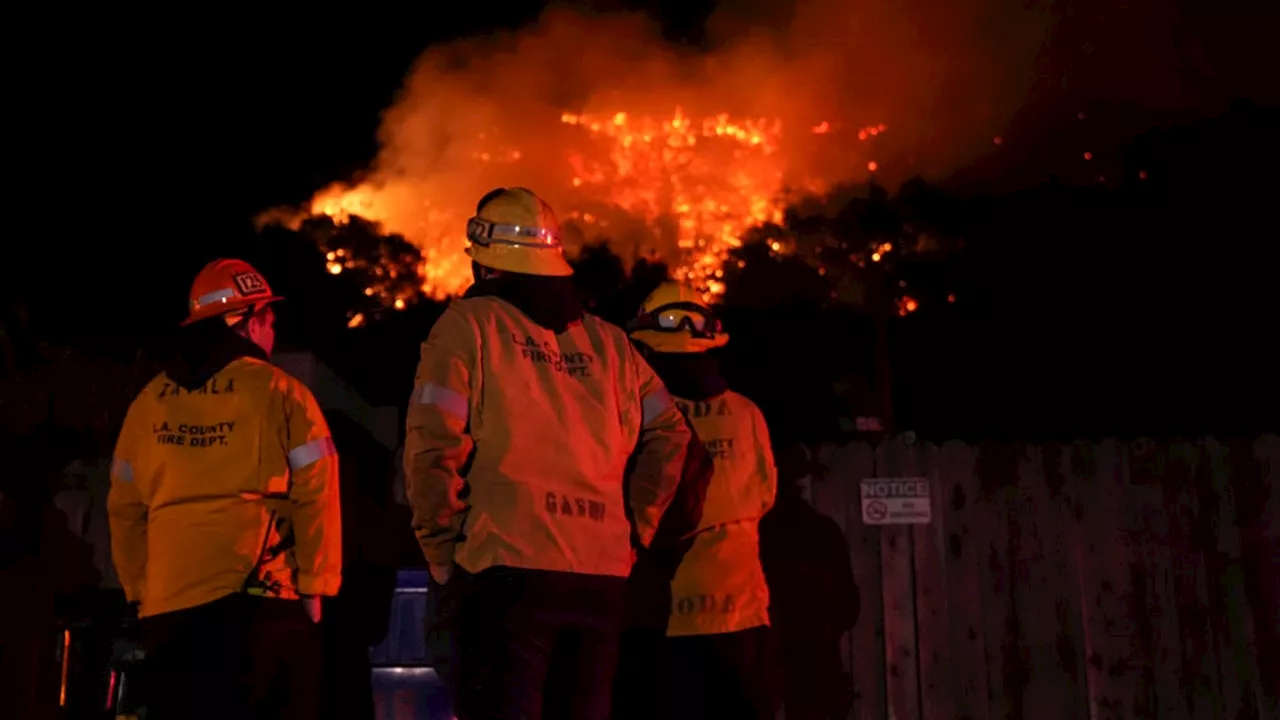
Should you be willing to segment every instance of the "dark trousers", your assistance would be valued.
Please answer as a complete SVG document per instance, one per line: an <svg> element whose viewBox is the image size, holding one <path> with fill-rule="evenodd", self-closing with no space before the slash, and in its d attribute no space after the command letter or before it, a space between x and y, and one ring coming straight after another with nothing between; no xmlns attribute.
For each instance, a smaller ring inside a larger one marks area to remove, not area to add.
<svg viewBox="0 0 1280 720"><path fill-rule="evenodd" d="M207 604L143 619L139 623L146 655L145 689L148 720L198 720L234 717L252 718L313 719L319 716L320 683L323 663L319 630L310 620L300 602L234 594Z"/></svg>
<svg viewBox="0 0 1280 720"><path fill-rule="evenodd" d="M604 720L609 717L612 683L616 668L625 581L621 578L499 567L471 575L459 570L444 590L457 594L458 629L452 670L457 684L459 720Z"/></svg>
<svg viewBox="0 0 1280 720"><path fill-rule="evenodd" d="M839 637L834 631L823 631L822 635L812 634L802 643L788 642L785 636L781 638L775 658L778 678L787 720L829 720L846 717L853 700L853 690L849 677L845 674L840 656Z"/></svg>
<svg viewBox="0 0 1280 720"><path fill-rule="evenodd" d="M664 717L679 719L731 718L737 720L772 720L775 714L769 673L770 643L769 628L763 626L739 632L668 638L666 649L671 674L670 696L673 701Z"/></svg>
<svg viewBox="0 0 1280 720"><path fill-rule="evenodd" d="M620 658L613 692L611 720L650 720L669 717L671 674L668 644L664 629L642 628L629 628L622 633Z"/></svg>

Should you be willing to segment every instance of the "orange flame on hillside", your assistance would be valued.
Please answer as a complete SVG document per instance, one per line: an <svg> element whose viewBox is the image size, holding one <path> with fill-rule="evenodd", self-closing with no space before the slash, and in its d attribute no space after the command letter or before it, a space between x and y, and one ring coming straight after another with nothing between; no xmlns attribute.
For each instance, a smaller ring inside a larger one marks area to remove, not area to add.
<svg viewBox="0 0 1280 720"><path fill-rule="evenodd" d="M562 112L560 122L579 131L563 149L563 165L569 176L567 187L534 191L568 198L569 205L558 209L576 244L600 238L623 240L641 234L632 254L670 262L675 279L693 284L711 301L724 292L724 262L750 227L782 221L785 204L801 192L821 192L822 183L804 178L786 186L787 165L781 153L782 125L779 119L735 118L723 113L694 120L678 106L669 118L635 116L623 111L602 115ZM327 216L341 225L355 215L379 223L387 233L401 234L423 252L423 293L438 300L462 293L472 282L463 229L473 207L463 204L437 205L432 202L432 187L386 181L353 186L335 184L317 193L304 210L296 212L268 211L259 220L297 226L307 216ZM518 165L525 156L518 148L485 148L486 133L480 133L472 158L481 164L507 163ZM340 250L329 252L328 267L333 275L357 266L359 261ZM366 293L380 295L388 306L404 307L405 300L372 286ZM862 140L885 130L884 124L855 131ZM807 130L816 136L832 132L832 125L825 121Z"/></svg>
<svg viewBox="0 0 1280 720"><path fill-rule="evenodd" d="M1024 60L1038 52L1041 11L1010 10L995 0L961 4L931 0L929 12L907 11L894 4L853 6L836 0L801 0L782 9L723 10L706 23L719 36L701 52L670 45L644 17L550 8L536 24L518 32L490 34L430 48L416 60L394 102L380 116L378 156L358 182L326 186L301 208L263 212L258 222L297 225L309 217L328 216L341 225L357 214L404 238L421 251L422 293L438 299L459 293L472 282L463 229L479 197L497 186L525 186L543 196L559 213L570 255L589 242L606 239L627 264L641 258L660 258L712 300L724 291L724 262L754 225L782 220L784 208L801 194L824 194L839 184L863 182L871 173L889 184L919 172L937 172L962 164L976 146L987 152L1001 112L1018 105L1029 78ZM403 256L381 257L344 246L330 234L324 241L332 273L357 271L369 280L366 292L391 308L414 301ZM994 49L977 30L991 26L992 13L1017 15L1028 31ZM912 167L914 156L928 151L929 166ZM787 243L778 243L775 254L792 252Z"/></svg>

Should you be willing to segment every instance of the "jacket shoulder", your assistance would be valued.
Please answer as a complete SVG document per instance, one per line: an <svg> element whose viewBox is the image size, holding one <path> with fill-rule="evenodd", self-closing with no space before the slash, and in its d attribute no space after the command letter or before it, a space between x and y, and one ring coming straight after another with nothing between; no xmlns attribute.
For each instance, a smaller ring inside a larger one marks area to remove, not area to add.
<svg viewBox="0 0 1280 720"><path fill-rule="evenodd" d="M452 299L446 307L441 317L450 313L456 313L467 317L484 316L499 314L505 314L503 309L506 304L495 296L482 295L474 297L461 297Z"/></svg>
<svg viewBox="0 0 1280 720"><path fill-rule="evenodd" d="M285 370L269 362L253 358L246 357L238 361L239 366L234 369L237 373L241 373L252 382L262 382L269 391L293 397L312 398L311 392L305 384Z"/></svg>
<svg viewBox="0 0 1280 720"><path fill-rule="evenodd" d="M616 325L590 313L584 313L582 321L584 326L593 331L598 333L616 343L625 346L630 346L631 341L629 337L623 329Z"/></svg>
<svg viewBox="0 0 1280 720"><path fill-rule="evenodd" d="M736 407L755 414L761 414L757 405L749 398L742 394L730 389L725 391L723 397Z"/></svg>

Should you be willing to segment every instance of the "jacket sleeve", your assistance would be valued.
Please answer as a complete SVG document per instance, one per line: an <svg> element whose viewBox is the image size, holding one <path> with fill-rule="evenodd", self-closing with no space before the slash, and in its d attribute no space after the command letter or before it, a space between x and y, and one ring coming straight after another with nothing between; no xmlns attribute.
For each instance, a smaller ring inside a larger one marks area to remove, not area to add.
<svg viewBox="0 0 1280 720"><path fill-rule="evenodd" d="M285 416L287 427L288 460L291 476L289 496L295 541L294 553L298 568L298 590L301 594L331 596L337 595L342 579L342 532L339 478L339 459L329 428L313 395L300 382L292 381L285 396Z"/></svg>
<svg viewBox="0 0 1280 720"><path fill-rule="evenodd" d="M759 408L753 405L754 431L756 441L758 469L762 484L760 488L761 506L760 510L761 516L772 508L776 499L777 489L777 470L772 448L770 433L763 415Z"/></svg>
<svg viewBox="0 0 1280 720"><path fill-rule="evenodd" d="M412 526L425 557L431 565L446 565L453 562L468 506L461 497L464 485L462 469L474 448L469 425L472 389L480 383L477 364L479 353L477 336L465 315L451 306L438 320L422 347L413 393L408 404L404 465L407 495L412 511Z"/></svg>
<svg viewBox="0 0 1280 720"><path fill-rule="evenodd" d="M135 482L135 474L139 465L138 422L145 422L145 418L140 418L135 404L128 413L114 452L107 503L112 555L118 578L129 602L140 602L144 593L147 556L147 538L148 508Z"/></svg>
<svg viewBox="0 0 1280 720"><path fill-rule="evenodd" d="M675 496L681 478L692 433L659 378L634 348L627 346L638 372L638 388L641 406L642 422L635 458L627 484L629 491L628 501L635 524L634 530L642 547L650 548L660 520Z"/></svg>
<svg viewBox="0 0 1280 720"><path fill-rule="evenodd" d="M685 418L690 430L690 437L679 483L673 499L662 515L649 548L657 557L660 563L674 571L692 543L692 537L700 527L706 496L714 471L714 463L698 435Z"/></svg>

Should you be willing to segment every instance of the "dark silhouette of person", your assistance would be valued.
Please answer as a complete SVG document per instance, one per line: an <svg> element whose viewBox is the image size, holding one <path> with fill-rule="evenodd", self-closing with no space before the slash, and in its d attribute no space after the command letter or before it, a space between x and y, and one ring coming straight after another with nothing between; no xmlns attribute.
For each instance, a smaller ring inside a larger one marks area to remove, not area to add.
<svg viewBox="0 0 1280 720"><path fill-rule="evenodd" d="M8 437L1 444L8 457L16 459L18 470L0 479L0 589L0 716L40 720L58 718L60 711L83 712L94 709L101 696L89 690L93 679L82 652L76 648L68 664L69 674L65 709L58 708L61 678L57 652L59 631L87 617L101 576L93 562L93 547L70 530L66 514L53 503L54 478L69 459L70 451L60 448L56 432L43 432L35 438Z"/></svg>
<svg viewBox="0 0 1280 720"><path fill-rule="evenodd" d="M326 413L335 445L339 450L340 476L347 480L340 485L343 532L343 583L336 597L326 599L321 627L324 650L324 718L348 720L372 720L375 710L368 648L381 642L388 631L398 563L397 541L412 534L393 518L392 485L396 471L392 452L378 444L362 426L338 413Z"/></svg>
<svg viewBox="0 0 1280 720"><path fill-rule="evenodd" d="M840 638L856 624L860 609L860 594L853 575L846 540L838 525L807 502L803 494L803 481L816 475L816 468L806 447L794 443L777 451L778 493L774 507L763 517L759 525L761 559L771 598L770 616L774 632L776 669L775 678L787 720L825 720L844 717L852 699L852 688L840 656Z"/></svg>

